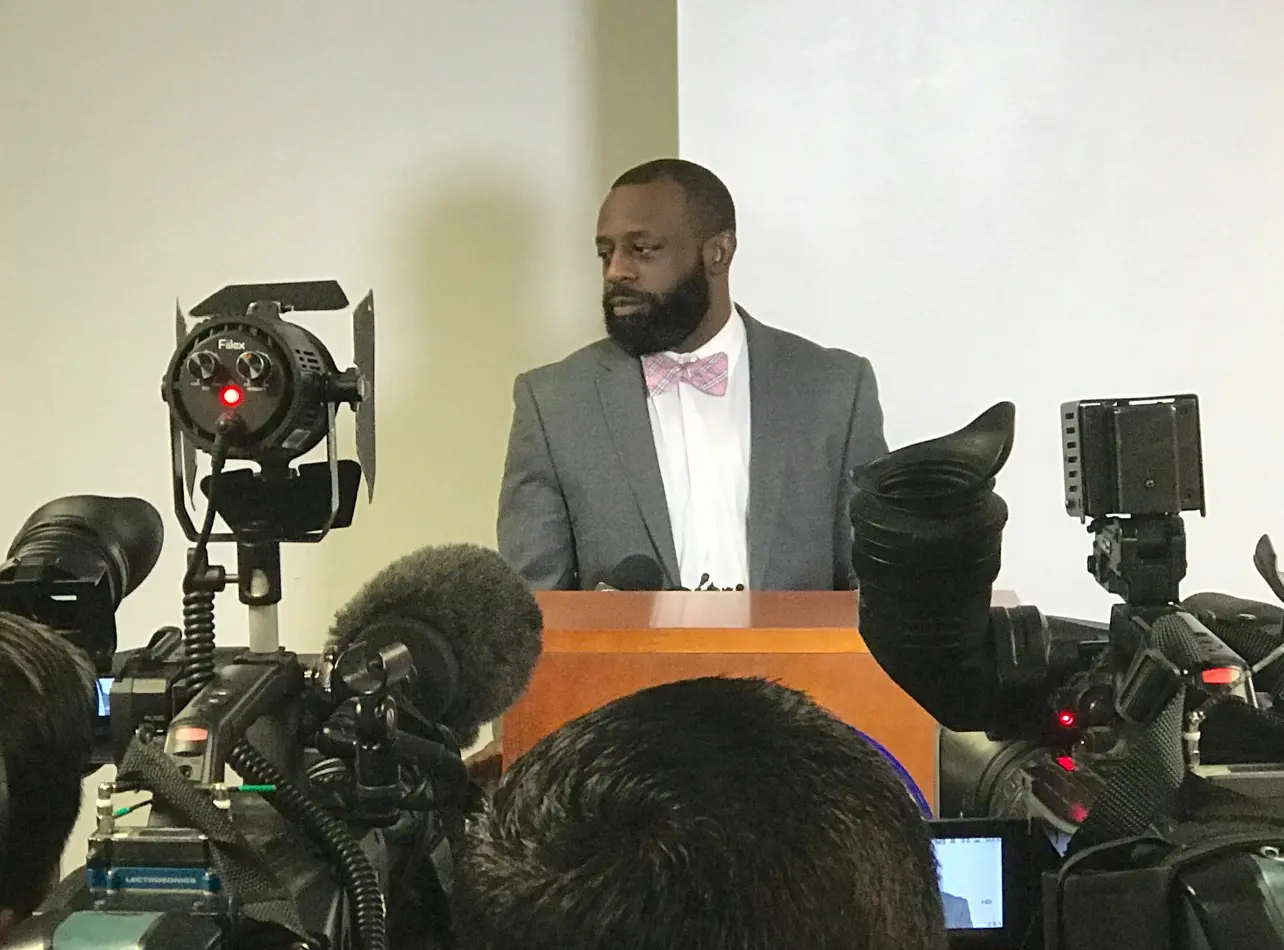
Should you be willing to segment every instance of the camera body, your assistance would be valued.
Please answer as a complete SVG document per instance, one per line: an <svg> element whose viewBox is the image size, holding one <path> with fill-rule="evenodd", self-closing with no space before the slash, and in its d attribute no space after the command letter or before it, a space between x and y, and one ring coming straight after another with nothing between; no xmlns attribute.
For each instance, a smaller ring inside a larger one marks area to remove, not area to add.
<svg viewBox="0 0 1284 950"><path fill-rule="evenodd" d="M242 739L311 800L324 800L323 791L312 779L318 763L333 775L339 763L317 751L317 735L344 694L322 686L317 673L333 664L334 657L297 656L287 651L266 655L235 648L216 649L214 678L187 704L181 702L185 663L171 631L161 631L149 646L126 659L108 699L112 755L124 771L138 736L150 736L158 752L176 765L171 772L157 771L150 790L133 782L102 783L98 788L97 828L90 838L82 880L60 890L31 925L62 928L76 923L75 913L87 913L96 918L162 914L169 923L139 945L164 948L171 932L181 947L205 935L212 946L293 946L297 941L275 923L246 916L247 904L255 902L252 865L218 852L229 844L222 828L201 819L206 804L227 818L238 839L255 853L274 856L267 866L276 897L297 907L297 921L308 938L338 949L358 944L352 904L327 850L299 820L268 803L273 784L241 785L223 771ZM389 881L399 856L381 820L350 801L332 810L346 813L347 826L379 882ZM129 809L116 807L121 793L152 791L152 814L145 826L119 821ZM194 797L181 808L162 807L159 800L166 777L170 783L189 782ZM383 700L393 684L381 684L376 691ZM398 807L408 789L391 799ZM419 818L421 832L432 818Z"/></svg>
<svg viewBox="0 0 1284 950"><path fill-rule="evenodd" d="M1121 597L1106 623L1045 616L1036 607L990 607L1007 510L993 486L1014 442L1014 407L998 404L957 433L899 450L856 471L853 562L861 591L860 630L880 666L941 723L939 816L979 822L974 838L1016 821L1038 831L1031 837L1003 839L1010 868L1033 867L1052 854L1047 871L1017 875L1025 884L1000 937L975 926L951 932L956 946L1025 946L1059 950L1170 947L1284 946L1273 902L1284 899L1284 878L1259 860L1284 841L1284 732L1253 678L1279 638L1278 625L1254 641L1232 623L1210 624L1206 612L1183 606L1177 589L1187 570L1183 512L1205 510L1197 397L1185 395L1146 399L1089 400L1061 406L1066 513L1088 523L1094 542L1087 569L1103 588ZM1213 866L1244 886L1234 893L1210 888Z"/></svg>
<svg viewBox="0 0 1284 950"><path fill-rule="evenodd" d="M116 762L119 779L97 786L97 827L89 838L85 866L60 883L34 916L14 927L6 947L60 947L89 934L99 943L108 932L137 946L163 950L168 947L301 946L305 937L337 949L357 945L351 900L328 852L299 820L269 802L277 784L241 785L224 774L224 763L237 760L232 751L244 740L270 764L276 779L296 785L310 798L322 798L308 771L322 762L331 774L352 769L316 750L316 733L342 705L343 694L323 687L317 675L331 660L287 652L256 654L243 648L217 648L212 655L213 677L190 701L183 701L187 663L178 629L159 630L146 648L116 654L114 675L99 677L99 713L92 767ZM393 842L378 821L366 823L359 809L350 809L348 827L378 881L388 881L397 858ZM130 759L143 743L173 767L150 771ZM254 904L287 903L292 912L277 922L256 911ZM142 804L151 808L143 825L123 818ZM273 856L258 869L246 854ZM132 795L134 803L121 808L122 795ZM431 819L419 819L419 832ZM212 812L223 821L207 821Z"/></svg>

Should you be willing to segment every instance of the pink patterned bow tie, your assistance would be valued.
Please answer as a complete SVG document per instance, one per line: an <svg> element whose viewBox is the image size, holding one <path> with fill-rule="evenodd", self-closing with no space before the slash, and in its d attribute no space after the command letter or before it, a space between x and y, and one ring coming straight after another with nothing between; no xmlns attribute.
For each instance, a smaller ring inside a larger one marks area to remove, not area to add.
<svg viewBox="0 0 1284 950"><path fill-rule="evenodd" d="M726 353L720 352L698 360L682 362L663 354L654 354L643 357L642 362L647 389L650 395L658 395L683 382L706 394L719 397L726 394L728 382L729 359Z"/></svg>

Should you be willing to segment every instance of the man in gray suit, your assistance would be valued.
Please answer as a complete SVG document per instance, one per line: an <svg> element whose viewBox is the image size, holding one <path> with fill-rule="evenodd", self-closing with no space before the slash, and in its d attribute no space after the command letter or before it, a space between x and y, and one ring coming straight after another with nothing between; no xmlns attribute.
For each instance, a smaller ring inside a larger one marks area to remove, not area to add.
<svg viewBox="0 0 1284 950"><path fill-rule="evenodd" d="M946 929L972 929L972 923L969 903L966 899L946 892L942 892L942 897Z"/></svg>
<svg viewBox="0 0 1284 950"><path fill-rule="evenodd" d="M760 323L732 301L727 277L736 248L735 210L728 190L711 171L680 159L661 159L636 167L616 180L599 213L596 244L603 268L606 339L516 378L514 412L499 503L498 542L503 556L537 589L592 589L629 555L648 555L660 565L668 588L847 589L851 586L850 471L887 451L875 376L868 360Z"/></svg>

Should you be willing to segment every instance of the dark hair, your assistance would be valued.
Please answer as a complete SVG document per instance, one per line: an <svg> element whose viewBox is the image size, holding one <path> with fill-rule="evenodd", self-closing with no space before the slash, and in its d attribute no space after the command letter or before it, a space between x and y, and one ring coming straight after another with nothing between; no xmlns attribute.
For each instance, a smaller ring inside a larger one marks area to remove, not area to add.
<svg viewBox="0 0 1284 950"><path fill-rule="evenodd" d="M674 158L664 158L650 161L626 171L612 184L612 189L623 186L649 184L666 181L673 182L681 188L694 216L702 238L726 231L736 231L736 217L733 199L725 184L710 170L692 162Z"/></svg>
<svg viewBox="0 0 1284 950"><path fill-rule="evenodd" d="M94 672L85 655L65 638L43 626L16 615L0 612L0 752L5 758L9 810L3 860L0 864L0 909L13 911L19 918L29 915L42 899L78 817L83 776L93 748L93 725L96 708Z"/></svg>
<svg viewBox="0 0 1284 950"><path fill-rule="evenodd" d="M455 913L460 950L721 950L726 947L770 950L940 950L947 944L931 836L908 791L886 760L861 735L797 692L763 680L714 677L657 686L608 704L561 727L517 761L471 826L456 867Z"/></svg>

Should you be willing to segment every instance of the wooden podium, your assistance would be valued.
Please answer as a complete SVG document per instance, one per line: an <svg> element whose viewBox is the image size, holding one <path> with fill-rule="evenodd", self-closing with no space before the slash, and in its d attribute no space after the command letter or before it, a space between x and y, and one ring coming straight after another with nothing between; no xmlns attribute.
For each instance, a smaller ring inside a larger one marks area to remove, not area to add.
<svg viewBox="0 0 1284 950"><path fill-rule="evenodd" d="M544 615L543 653L524 696L503 716L502 753L504 767L564 723L612 700L652 685L712 675L762 676L803 691L840 718L875 739L903 764L934 808L936 799L936 722L882 671L857 632L857 600L854 592L557 592L536 594ZM995 591L995 604L1016 605L1013 594Z"/></svg>

